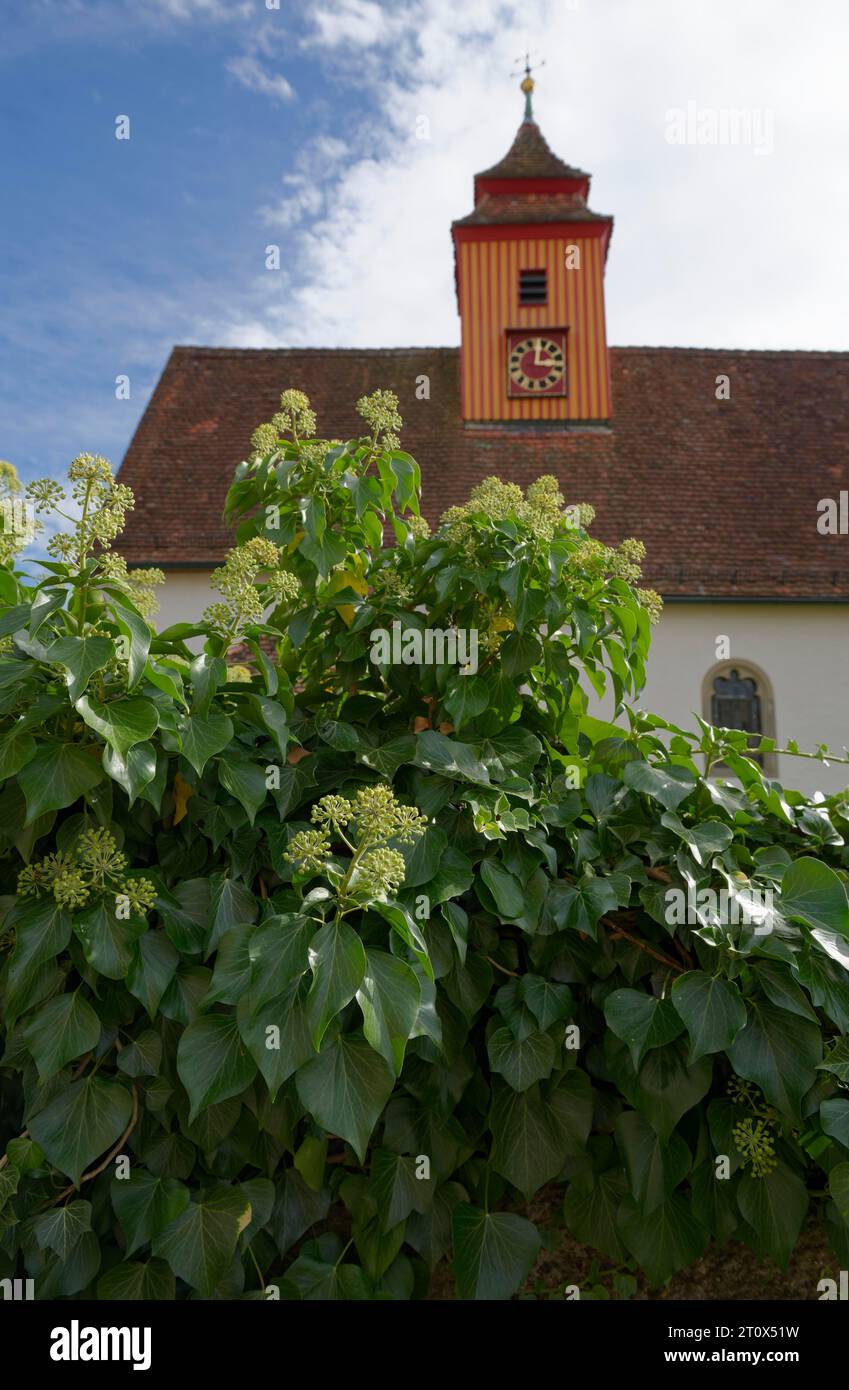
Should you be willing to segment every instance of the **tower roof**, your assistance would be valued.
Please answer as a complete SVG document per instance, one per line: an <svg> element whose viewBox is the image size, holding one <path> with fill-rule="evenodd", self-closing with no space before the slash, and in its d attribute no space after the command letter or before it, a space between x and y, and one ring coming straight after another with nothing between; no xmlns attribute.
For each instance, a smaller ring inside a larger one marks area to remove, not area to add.
<svg viewBox="0 0 849 1390"><path fill-rule="evenodd" d="M561 179L588 180L590 176L582 170L568 165L552 152L534 119L526 119L520 125L510 150L498 163L476 175L476 180L487 179Z"/></svg>

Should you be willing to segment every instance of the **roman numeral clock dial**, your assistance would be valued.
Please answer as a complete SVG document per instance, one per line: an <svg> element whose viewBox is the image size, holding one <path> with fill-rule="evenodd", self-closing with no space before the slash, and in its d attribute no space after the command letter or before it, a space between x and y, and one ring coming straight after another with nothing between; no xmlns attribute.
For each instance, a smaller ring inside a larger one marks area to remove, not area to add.
<svg viewBox="0 0 849 1390"><path fill-rule="evenodd" d="M508 334L507 353L507 380L508 396L521 396L566 395L566 332L561 330L546 330L541 333L532 335L522 332L512 332Z"/></svg>

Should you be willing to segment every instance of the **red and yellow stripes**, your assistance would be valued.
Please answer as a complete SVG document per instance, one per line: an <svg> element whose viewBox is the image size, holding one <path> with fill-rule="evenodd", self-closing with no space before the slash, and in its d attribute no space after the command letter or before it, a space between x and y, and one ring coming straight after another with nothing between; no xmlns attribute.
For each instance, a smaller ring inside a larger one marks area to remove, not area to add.
<svg viewBox="0 0 849 1390"><path fill-rule="evenodd" d="M603 242L599 236L584 236L566 231L543 237L514 232L505 236L458 240L457 248L462 328L462 414L468 420L607 420L611 414L603 292ZM568 393L566 397L508 398L506 386L506 333L507 329L568 328ZM518 301L520 269L547 269L548 304L540 306L520 306ZM567 269L567 247L579 247L580 268Z"/></svg>

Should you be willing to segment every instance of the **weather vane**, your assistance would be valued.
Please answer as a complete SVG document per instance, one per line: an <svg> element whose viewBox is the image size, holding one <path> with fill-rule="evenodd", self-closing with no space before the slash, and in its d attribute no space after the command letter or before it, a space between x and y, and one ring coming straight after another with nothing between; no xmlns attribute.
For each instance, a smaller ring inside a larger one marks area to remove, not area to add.
<svg viewBox="0 0 849 1390"><path fill-rule="evenodd" d="M518 76L520 71L524 72L523 80L520 84L520 88L525 95L525 105L524 120L533 120L533 113L531 100L535 85L532 73L546 64L544 59L531 66L531 53L526 52L523 60L522 56L516 57L515 62L521 65L524 61L524 67L514 71L511 76Z"/></svg>

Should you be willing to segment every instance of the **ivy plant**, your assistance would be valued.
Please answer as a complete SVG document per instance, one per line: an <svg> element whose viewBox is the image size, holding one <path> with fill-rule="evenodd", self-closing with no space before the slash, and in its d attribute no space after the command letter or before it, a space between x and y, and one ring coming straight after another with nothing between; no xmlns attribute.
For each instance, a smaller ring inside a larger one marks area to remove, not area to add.
<svg viewBox="0 0 849 1390"><path fill-rule="evenodd" d="M38 1298L421 1299L437 1263L450 1261L458 1299L509 1299L525 1286L542 1244L527 1205L544 1186L559 1185L567 1231L610 1261L660 1286L714 1243L738 1240L785 1265L811 1210L824 1225L837 1260L849 1263L849 804L845 795L810 799L765 775L760 761L776 745L699 721L688 731L637 708L659 598L640 587L640 542L607 547L589 536L593 509L566 501L550 476L522 488L487 478L431 532L419 513L420 470L401 446L397 401L386 391L360 401L362 438L322 442L307 398L287 390L275 419L257 428L226 501L236 544L213 578L220 595L199 622L154 627L156 572L131 572L114 546L133 498L101 457L83 456L70 465L71 498L55 481L30 485L27 503L54 521L47 559L24 566L10 536L0 552L0 1276L32 1277ZM611 719L591 712L607 693Z"/></svg>

